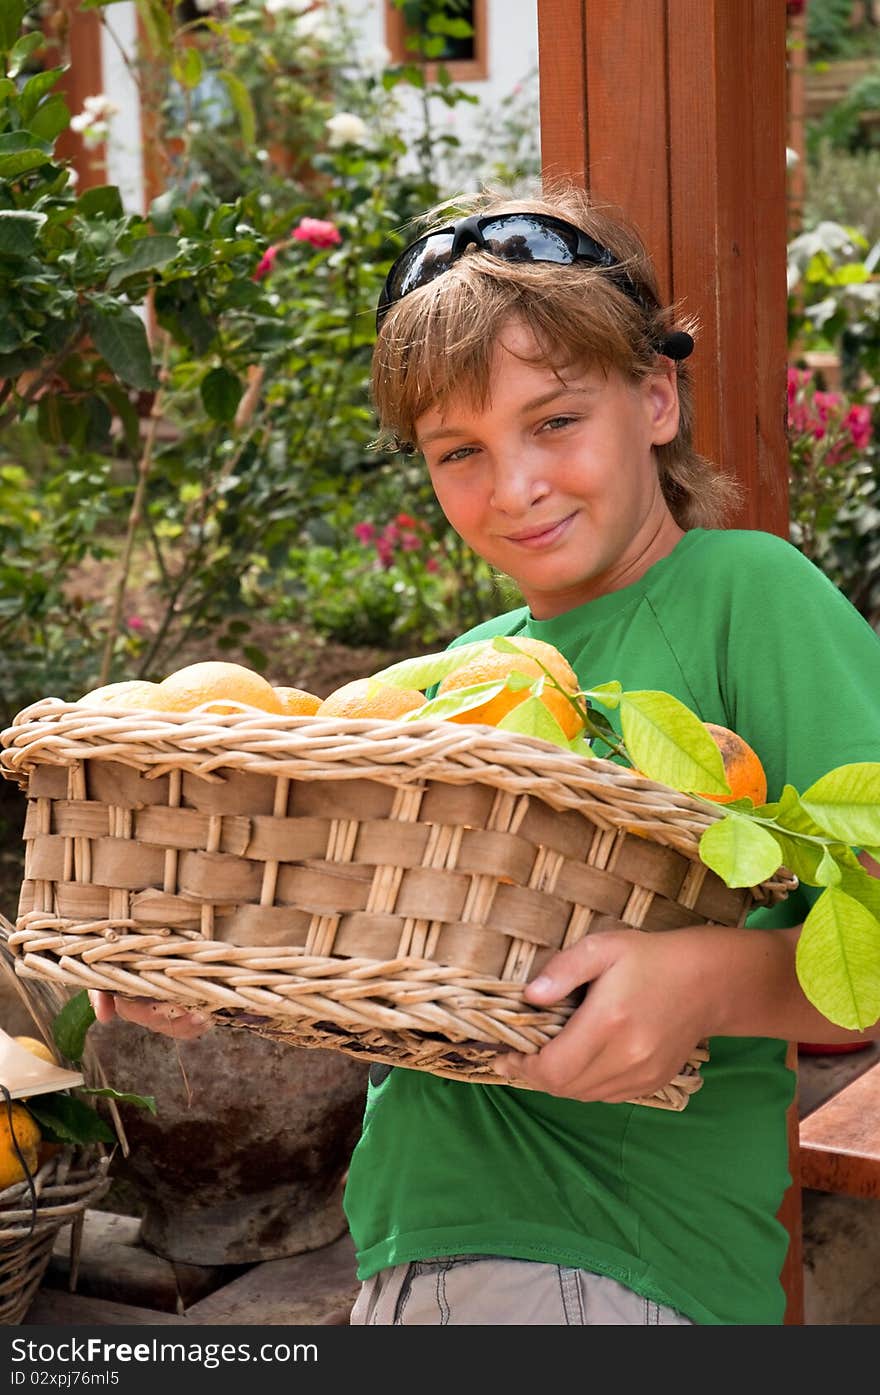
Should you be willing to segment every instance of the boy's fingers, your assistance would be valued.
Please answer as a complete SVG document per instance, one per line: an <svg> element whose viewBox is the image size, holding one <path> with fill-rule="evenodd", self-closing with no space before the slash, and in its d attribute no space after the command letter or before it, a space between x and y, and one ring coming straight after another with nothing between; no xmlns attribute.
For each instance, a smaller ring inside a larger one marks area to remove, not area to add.
<svg viewBox="0 0 880 1395"><path fill-rule="evenodd" d="M619 941L615 931L601 931L584 937L570 948L557 952L545 965L538 976L524 987L523 997L531 1003L544 1005L552 1003L566 996L579 987L599 976L614 960Z"/></svg>
<svg viewBox="0 0 880 1395"><path fill-rule="evenodd" d="M197 1011L189 1012L172 1004L152 999L133 999L118 997L116 1001L116 1011L121 1018L160 1034L183 1040L195 1039L209 1030L211 1026L210 1016Z"/></svg>
<svg viewBox="0 0 880 1395"><path fill-rule="evenodd" d="M99 990L88 990L88 997L98 1022L103 1023L110 1021L116 1014L114 994Z"/></svg>

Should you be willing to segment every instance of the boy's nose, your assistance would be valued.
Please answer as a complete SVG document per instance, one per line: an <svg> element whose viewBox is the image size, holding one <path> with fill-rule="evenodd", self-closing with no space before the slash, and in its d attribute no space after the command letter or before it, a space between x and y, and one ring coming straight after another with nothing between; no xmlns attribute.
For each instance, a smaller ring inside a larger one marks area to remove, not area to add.
<svg viewBox="0 0 880 1395"><path fill-rule="evenodd" d="M521 460L512 465L503 465L496 469L494 476L491 503L498 511L514 517L527 513L530 508L541 501L549 491L549 486L539 475L529 468L528 463Z"/></svg>

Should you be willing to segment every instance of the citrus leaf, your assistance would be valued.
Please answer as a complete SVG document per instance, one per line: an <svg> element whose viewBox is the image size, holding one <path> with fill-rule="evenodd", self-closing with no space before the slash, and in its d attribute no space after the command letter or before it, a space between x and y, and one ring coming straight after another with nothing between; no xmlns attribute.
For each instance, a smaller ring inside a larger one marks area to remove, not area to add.
<svg viewBox="0 0 880 1395"><path fill-rule="evenodd" d="M831 836L849 845L870 846L880 844L880 762L860 762L841 766L826 773L801 795L800 802L803 809Z"/></svg>
<svg viewBox="0 0 880 1395"><path fill-rule="evenodd" d="M588 757L593 757L594 753L590 739L584 731L579 731L568 743L569 749L573 752Z"/></svg>
<svg viewBox="0 0 880 1395"><path fill-rule="evenodd" d="M78 1064L82 1059L86 1035L89 1028L96 1019L87 991L83 989L76 993L57 1014L52 1023L52 1032L55 1043L61 1055L70 1061Z"/></svg>
<svg viewBox="0 0 880 1395"><path fill-rule="evenodd" d="M605 706L612 709L619 706L622 693L622 686L619 681L614 680L608 683L599 685L580 694L587 699L594 698Z"/></svg>
<svg viewBox="0 0 880 1395"><path fill-rule="evenodd" d="M822 855L815 873L816 884L823 887L839 885L842 878L842 871L828 846L822 850Z"/></svg>
<svg viewBox="0 0 880 1395"><path fill-rule="evenodd" d="M32 1097L28 1101L28 1108L37 1120L43 1135L48 1141L85 1144L98 1141L116 1142L114 1133L96 1111L75 1097L60 1091Z"/></svg>
<svg viewBox="0 0 880 1395"><path fill-rule="evenodd" d="M133 1093L117 1091L109 1087L84 1087L78 1087L78 1094L110 1098L118 1102L129 1103L142 1108L153 1114L157 1114L156 1100L154 1096L143 1096Z"/></svg>
<svg viewBox="0 0 880 1395"><path fill-rule="evenodd" d="M510 710L497 724L498 729L539 738L568 749L569 740L554 716L539 698L530 695Z"/></svg>
<svg viewBox="0 0 880 1395"><path fill-rule="evenodd" d="M403 720L408 721L415 721L427 718L442 720L479 707L506 689L506 682L502 680L472 685L443 694L425 703L422 707L406 713Z"/></svg>
<svg viewBox="0 0 880 1395"><path fill-rule="evenodd" d="M449 650L399 661L372 675L370 681L378 686L395 686L417 690L424 690L439 682L449 674L455 672L479 652L490 647L486 641L477 641Z"/></svg>
<svg viewBox="0 0 880 1395"><path fill-rule="evenodd" d="M848 1030L862 1030L874 1024L880 1017L880 921L855 899L837 887L827 887L806 917L796 951L796 972L805 995L828 1020Z"/></svg>
<svg viewBox="0 0 880 1395"><path fill-rule="evenodd" d="M620 700L623 739L635 767L647 777L682 791L710 794L731 792L725 778L721 753L701 720L679 700L662 691L643 690L622 693Z"/></svg>
<svg viewBox="0 0 880 1395"><path fill-rule="evenodd" d="M699 850L701 860L721 877L728 887L753 887L772 877L782 863L780 846L771 832L738 813L729 811L723 818L709 826L701 836Z"/></svg>

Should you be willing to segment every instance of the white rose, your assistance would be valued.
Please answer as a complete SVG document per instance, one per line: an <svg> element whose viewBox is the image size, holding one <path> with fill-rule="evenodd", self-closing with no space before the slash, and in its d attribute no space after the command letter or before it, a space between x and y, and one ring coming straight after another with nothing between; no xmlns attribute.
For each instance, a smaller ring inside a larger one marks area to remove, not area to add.
<svg viewBox="0 0 880 1395"><path fill-rule="evenodd" d="M333 148L338 148L349 144L354 145L363 145L367 143L369 134L367 125L362 118L353 113L340 112L326 121L325 125L328 131L328 143Z"/></svg>
<svg viewBox="0 0 880 1395"><path fill-rule="evenodd" d="M291 12L295 14L301 14L312 7L314 0L265 0L265 9L270 13L278 13Z"/></svg>

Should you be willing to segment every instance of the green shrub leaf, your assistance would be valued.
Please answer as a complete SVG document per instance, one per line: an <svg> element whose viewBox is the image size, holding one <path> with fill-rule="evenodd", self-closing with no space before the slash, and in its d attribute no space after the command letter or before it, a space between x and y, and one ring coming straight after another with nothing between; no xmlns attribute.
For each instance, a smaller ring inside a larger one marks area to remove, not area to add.
<svg viewBox="0 0 880 1395"><path fill-rule="evenodd" d="M206 411L213 420L220 422L228 422L233 420L243 393L242 383L238 377L221 365L210 370L202 381L200 392L202 401Z"/></svg>
<svg viewBox="0 0 880 1395"><path fill-rule="evenodd" d="M91 306L89 317L89 326L96 348L119 379L133 387L146 390L157 386L145 326L135 312L127 307L118 307L110 314Z"/></svg>
<svg viewBox="0 0 880 1395"><path fill-rule="evenodd" d="M805 995L828 1020L848 1030L862 1030L874 1024L880 1017L880 921L855 899L837 887L828 887L817 900L806 918L796 951L796 971Z"/></svg>
<svg viewBox="0 0 880 1395"><path fill-rule="evenodd" d="M773 834L747 817L732 811L723 818L709 826L701 836L699 850L701 860L721 877L728 887L753 887L773 876L782 862L780 846Z"/></svg>
<svg viewBox="0 0 880 1395"><path fill-rule="evenodd" d="M832 837L850 845L871 846L880 844L880 762L863 762L840 766L821 777L800 796L801 807Z"/></svg>
<svg viewBox="0 0 880 1395"><path fill-rule="evenodd" d="M442 694L426 702L424 706L406 714L404 720L409 721L417 721L426 718L441 720L450 718L482 706L502 692L507 686L504 680L471 685Z"/></svg>
<svg viewBox="0 0 880 1395"><path fill-rule="evenodd" d="M107 289L114 289L130 276L163 266L173 259L177 254L179 245L176 237L164 233L141 238L135 244L130 254L121 262L117 263L111 268L107 281Z"/></svg>
<svg viewBox="0 0 880 1395"><path fill-rule="evenodd" d="M372 675L374 681L381 684L424 691L464 665L474 655L487 647L486 641L478 641L441 652L420 656L400 661Z"/></svg>
<svg viewBox="0 0 880 1395"><path fill-rule="evenodd" d="M644 690L622 693L620 700L623 738L634 766L644 775L678 790L706 794L731 793L725 778L721 753L700 719L678 699L662 691Z"/></svg>

